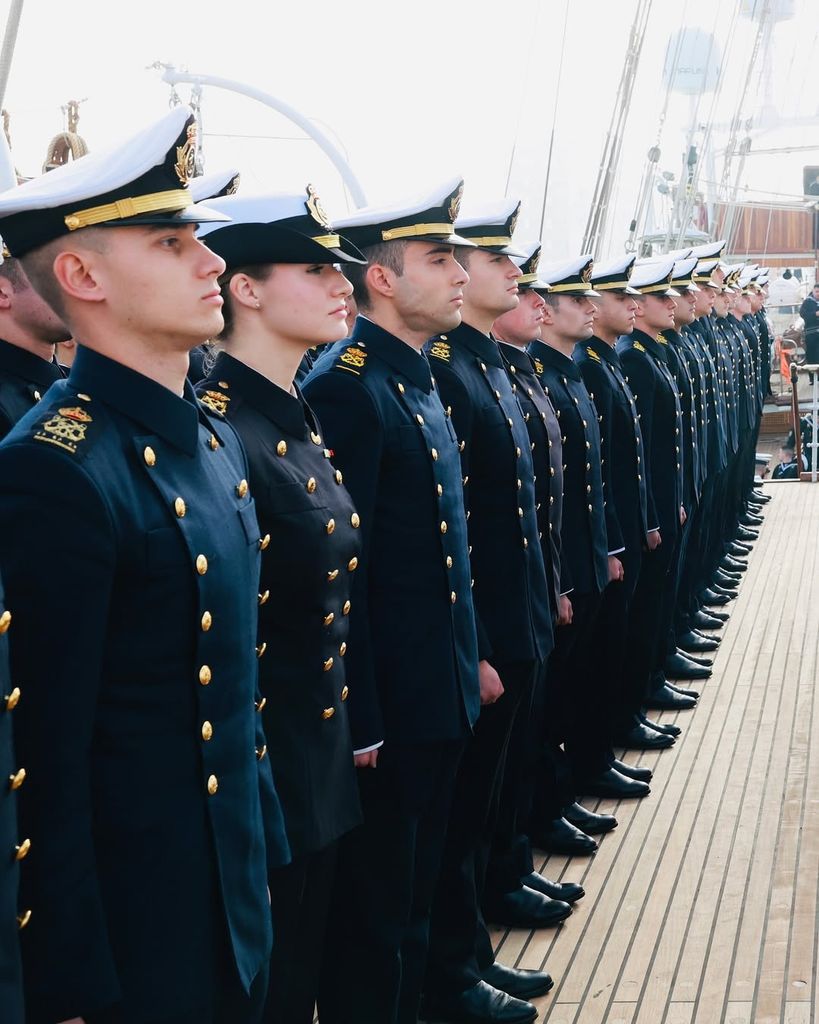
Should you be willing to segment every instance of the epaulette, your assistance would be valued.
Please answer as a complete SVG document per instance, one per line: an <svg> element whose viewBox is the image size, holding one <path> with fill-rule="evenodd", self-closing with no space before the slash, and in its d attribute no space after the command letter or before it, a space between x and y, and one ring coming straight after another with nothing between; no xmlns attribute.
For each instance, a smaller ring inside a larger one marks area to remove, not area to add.
<svg viewBox="0 0 819 1024"><path fill-rule="evenodd" d="M541 360L540 361L536 356L533 361L535 369L537 375L540 376L544 373L544 366Z"/></svg>
<svg viewBox="0 0 819 1024"><path fill-rule="evenodd" d="M204 406L211 412L216 414L221 417L226 416L228 405L230 401L229 397L220 391L210 390L206 390L199 398L200 403Z"/></svg>
<svg viewBox="0 0 819 1024"><path fill-rule="evenodd" d="M590 347L586 348L587 355L592 359L600 363L602 362L601 358L597 351Z"/></svg>
<svg viewBox="0 0 819 1024"><path fill-rule="evenodd" d="M429 349L429 355L435 358L448 363L451 362L451 348L448 342L438 339L434 341Z"/></svg>
<svg viewBox="0 0 819 1024"><path fill-rule="evenodd" d="M353 345L346 348L342 351L334 365L334 368L341 369L355 374L360 375L361 370L365 367L368 354L364 348Z"/></svg>
<svg viewBox="0 0 819 1024"><path fill-rule="evenodd" d="M640 341L635 340L633 343L633 348L638 351L643 352L647 351Z"/></svg>
<svg viewBox="0 0 819 1024"><path fill-rule="evenodd" d="M36 432L33 436L35 440L56 446L72 454L76 453L81 443L85 441L89 424L92 423L92 417L86 410L79 406L66 406L46 414L46 418L39 423Z"/></svg>

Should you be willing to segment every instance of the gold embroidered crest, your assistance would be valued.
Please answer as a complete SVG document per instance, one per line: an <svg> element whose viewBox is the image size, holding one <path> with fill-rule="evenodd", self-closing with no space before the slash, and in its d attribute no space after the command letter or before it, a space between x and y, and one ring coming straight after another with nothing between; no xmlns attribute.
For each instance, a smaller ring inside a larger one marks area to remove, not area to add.
<svg viewBox="0 0 819 1024"><path fill-rule="evenodd" d="M534 360L535 371L538 376L542 375L544 371L544 366L541 360L535 357Z"/></svg>
<svg viewBox="0 0 819 1024"><path fill-rule="evenodd" d="M528 263L527 270L528 273L537 274L541 252L539 247L533 254Z"/></svg>
<svg viewBox="0 0 819 1024"><path fill-rule="evenodd" d="M519 202L511 217L509 222L508 231L509 235L512 235L514 233L518 220L520 212L521 206Z"/></svg>
<svg viewBox="0 0 819 1024"><path fill-rule="evenodd" d="M459 214L464 187L462 182L452 197L451 197L448 209L448 215L453 225Z"/></svg>
<svg viewBox="0 0 819 1024"><path fill-rule="evenodd" d="M656 337L657 342L662 345L667 345L668 343L667 339L660 333Z"/></svg>
<svg viewBox="0 0 819 1024"><path fill-rule="evenodd" d="M581 281L585 284L591 284L593 263L591 259L583 268L580 275Z"/></svg>
<svg viewBox="0 0 819 1024"><path fill-rule="evenodd" d="M312 184L308 184L306 189L308 197L305 204L310 215L324 228L330 230L331 224L327 215L322 205L315 188Z"/></svg>
<svg viewBox="0 0 819 1024"><path fill-rule="evenodd" d="M174 168L181 184L185 187L194 176L195 168L196 128L195 123L188 126L185 143L181 146L176 147L176 156L177 160Z"/></svg>
<svg viewBox="0 0 819 1024"><path fill-rule="evenodd" d="M83 409L79 407L60 408L57 413L51 416L43 422L34 439L53 444L71 453L75 453L80 442L85 440L87 427L93 418Z"/></svg>
<svg viewBox="0 0 819 1024"><path fill-rule="evenodd" d="M340 362L356 367L362 367L366 364L367 353L362 349L355 346L350 346L340 357Z"/></svg>
<svg viewBox="0 0 819 1024"><path fill-rule="evenodd" d="M588 355L591 359L600 363L602 358L600 356L593 348L589 347L586 350Z"/></svg>
<svg viewBox="0 0 819 1024"><path fill-rule="evenodd" d="M646 352L645 347L640 342L635 340L633 343L633 348L640 352Z"/></svg>
<svg viewBox="0 0 819 1024"><path fill-rule="evenodd" d="M450 362L451 360L451 349L449 344L441 340L436 340L429 349L429 355L443 361Z"/></svg>
<svg viewBox="0 0 819 1024"><path fill-rule="evenodd" d="M202 404L211 411L221 416L225 416L230 399L229 397L218 391L208 390L199 399Z"/></svg>

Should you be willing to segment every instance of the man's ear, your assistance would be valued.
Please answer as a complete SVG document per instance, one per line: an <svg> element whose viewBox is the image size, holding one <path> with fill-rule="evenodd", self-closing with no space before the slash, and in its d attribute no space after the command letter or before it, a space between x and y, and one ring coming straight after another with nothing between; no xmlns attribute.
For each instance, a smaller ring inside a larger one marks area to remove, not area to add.
<svg viewBox="0 0 819 1024"><path fill-rule="evenodd" d="M7 278L2 275L2 271L0 271L0 310L7 310L11 308L13 300L13 288L11 283Z"/></svg>
<svg viewBox="0 0 819 1024"><path fill-rule="evenodd" d="M372 263L367 267L366 276L367 287L370 292L387 297L392 297L395 293L395 275L393 271L377 263Z"/></svg>
<svg viewBox="0 0 819 1024"><path fill-rule="evenodd" d="M67 295L82 301L102 302L106 298L104 289L95 271L94 252L79 250L66 250L58 253L54 258L53 272L60 287Z"/></svg>

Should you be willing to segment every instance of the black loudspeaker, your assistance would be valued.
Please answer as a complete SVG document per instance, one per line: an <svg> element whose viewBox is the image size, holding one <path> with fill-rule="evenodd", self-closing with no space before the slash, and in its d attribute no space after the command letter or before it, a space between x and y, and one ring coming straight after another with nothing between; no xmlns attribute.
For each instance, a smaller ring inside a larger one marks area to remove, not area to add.
<svg viewBox="0 0 819 1024"><path fill-rule="evenodd" d="M809 196L819 196L819 166L805 166L803 169L803 194Z"/></svg>

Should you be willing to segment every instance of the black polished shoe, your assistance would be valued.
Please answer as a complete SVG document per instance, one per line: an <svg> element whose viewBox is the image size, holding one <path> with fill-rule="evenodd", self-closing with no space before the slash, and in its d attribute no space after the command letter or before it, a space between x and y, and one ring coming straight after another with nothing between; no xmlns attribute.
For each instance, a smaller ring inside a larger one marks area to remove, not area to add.
<svg viewBox="0 0 819 1024"><path fill-rule="evenodd" d="M607 833L617 827L617 819L612 815L596 813L588 810L579 803L575 802L563 810L563 817L573 825L588 835L598 835Z"/></svg>
<svg viewBox="0 0 819 1024"><path fill-rule="evenodd" d="M700 655L696 655L686 652L685 657L690 661L697 665L710 668L713 666L713 659Z"/></svg>
<svg viewBox="0 0 819 1024"><path fill-rule="evenodd" d="M517 999L526 1000L544 995L552 989L554 982L549 974L540 971L510 968L495 961L492 966L482 971L482 980L493 987Z"/></svg>
<svg viewBox="0 0 819 1024"><path fill-rule="evenodd" d="M751 553L751 546L733 540L728 546L727 553L728 554L735 558L744 559Z"/></svg>
<svg viewBox="0 0 819 1024"><path fill-rule="evenodd" d="M702 601L707 607L724 605L730 602L731 598L724 594L720 594L709 588L704 591L701 596Z"/></svg>
<svg viewBox="0 0 819 1024"><path fill-rule="evenodd" d="M555 926L567 918L571 913L570 904L549 897L522 884L518 889L508 893L493 896L484 900L482 909L486 920L492 924L529 929Z"/></svg>
<svg viewBox="0 0 819 1024"><path fill-rule="evenodd" d="M721 629L727 616L726 615L724 620L721 616L717 616L700 609L690 619L694 631L702 629L708 630Z"/></svg>
<svg viewBox="0 0 819 1024"><path fill-rule="evenodd" d="M685 688L670 682L666 681L666 686L674 692L697 700L700 696L699 691L694 690L689 688Z"/></svg>
<svg viewBox="0 0 819 1024"><path fill-rule="evenodd" d="M598 774L594 779L578 784L584 795L614 799L637 798L643 798L650 793L649 784L621 775L615 768L611 767Z"/></svg>
<svg viewBox="0 0 819 1024"><path fill-rule="evenodd" d="M701 628L693 628L692 632L704 639L712 640L719 646L722 641L721 637L713 635L710 633L706 632ZM714 620L720 624L715 628L722 628L723 623L720 620L716 619Z"/></svg>
<svg viewBox="0 0 819 1024"><path fill-rule="evenodd" d="M714 583L712 583L709 589L719 595L726 595L730 600L734 600L738 596L738 592L737 588L724 586Z"/></svg>
<svg viewBox="0 0 819 1024"><path fill-rule="evenodd" d="M764 521L764 518L749 511L739 517L739 523L746 528L758 529Z"/></svg>
<svg viewBox="0 0 819 1024"><path fill-rule="evenodd" d="M611 763L612 767L622 774L639 781L650 782L653 777L653 772L649 768L637 765L633 765L613 757Z"/></svg>
<svg viewBox="0 0 819 1024"><path fill-rule="evenodd" d="M730 613L723 610L718 610L715 608L707 608L709 609L702 608L701 611L710 617L718 619L723 625L730 617Z"/></svg>
<svg viewBox="0 0 819 1024"><path fill-rule="evenodd" d="M533 845L548 852L569 855L589 855L595 853L598 848L597 843L592 838L563 818L549 821L545 827L540 827L530 833L530 839Z"/></svg>
<svg viewBox="0 0 819 1024"><path fill-rule="evenodd" d="M536 1008L526 1001L516 998L480 980L476 985L460 993L434 996L426 995L422 1002L420 1018L428 1024L528 1024L538 1016Z"/></svg>
<svg viewBox="0 0 819 1024"><path fill-rule="evenodd" d="M652 710L670 710L674 711L687 710L694 708L697 702L694 698L686 697L675 692L666 685L651 692L646 698L644 702L645 707Z"/></svg>
<svg viewBox="0 0 819 1024"><path fill-rule="evenodd" d="M676 643L678 648L686 652L695 653L702 653L716 650L719 646L719 641L715 639L705 638L692 630L677 638Z"/></svg>
<svg viewBox="0 0 819 1024"><path fill-rule="evenodd" d="M654 730L662 734L666 734L674 738L678 736L682 733L682 729L674 723L662 723L649 719L643 712L639 716L639 720L650 729Z"/></svg>
<svg viewBox="0 0 819 1024"><path fill-rule="evenodd" d="M615 746L620 746L627 749L646 750L660 750L669 748L676 742L672 735L649 726L640 720L632 724L627 731L617 733L612 740Z"/></svg>
<svg viewBox="0 0 819 1024"><path fill-rule="evenodd" d="M730 572L741 574L747 571L748 567L747 562L726 553L720 563L720 567L724 570L726 569Z"/></svg>
<svg viewBox="0 0 819 1024"><path fill-rule="evenodd" d="M666 657L664 664L665 674L675 679L702 679L709 678L711 674L710 670L691 661L681 652L677 652Z"/></svg>
<svg viewBox="0 0 819 1024"><path fill-rule="evenodd" d="M736 540L752 542L758 538L758 533L754 530L741 526L740 526L735 534L734 539Z"/></svg>
<svg viewBox="0 0 819 1024"><path fill-rule="evenodd" d="M719 568L713 576L712 581L718 585L736 588L743 578L741 572L723 568Z"/></svg>
<svg viewBox="0 0 819 1024"><path fill-rule="evenodd" d="M572 904L584 896L585 891L582 885L572 882L556 882L548 879L537 872L533 872L521 878L521 883L527 887L542 893L552 899L561 901L565 903Z"/></svg>

